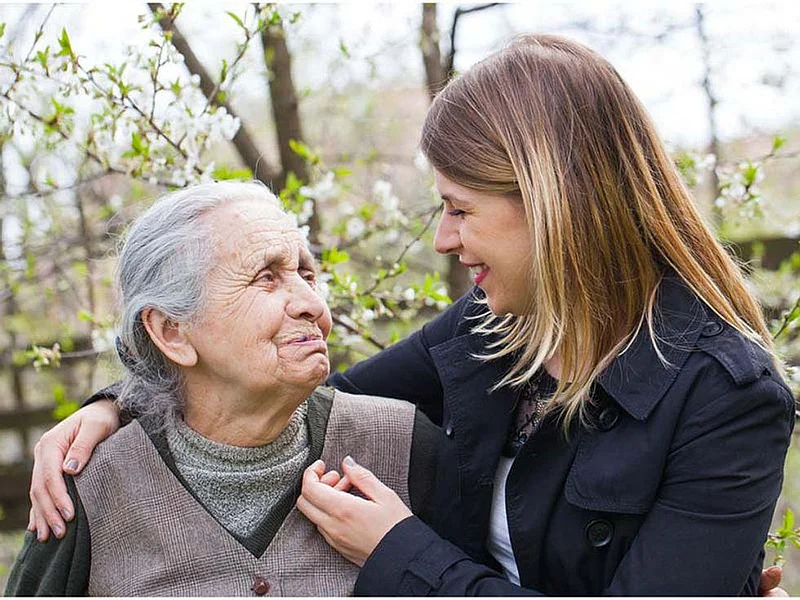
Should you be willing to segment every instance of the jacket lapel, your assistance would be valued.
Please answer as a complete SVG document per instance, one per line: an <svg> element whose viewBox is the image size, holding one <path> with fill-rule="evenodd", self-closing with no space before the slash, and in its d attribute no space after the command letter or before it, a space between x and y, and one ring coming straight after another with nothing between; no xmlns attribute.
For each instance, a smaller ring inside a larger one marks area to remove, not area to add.
<svg viewBox="0 0 800 600"><path fill-rule="evenodd" d="M484 352L483 339L476 335L467 334L452 339L432 348L430 352L442 380L447 417L443 428L452 427L452 434L457 447L458 479L457 490L446 490L450 493L458 493L460 500L460 515L450 515L448 519L458 521L458 527L448 527L448 537L472 556L480 560L486 560L485 541L487 537L494 476L513 412L516 396L515 392L505 387L492 393L492 388L502 377L509 365L508 361L485 361L474 357ZM457 474L449 473L451 480Z"/></svg>

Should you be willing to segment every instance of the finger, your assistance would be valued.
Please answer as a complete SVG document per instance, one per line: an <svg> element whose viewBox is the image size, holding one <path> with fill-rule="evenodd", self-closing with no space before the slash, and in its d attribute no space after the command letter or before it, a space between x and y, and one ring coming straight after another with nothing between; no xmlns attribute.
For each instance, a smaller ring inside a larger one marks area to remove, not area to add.
<svg viewBox="0 0 800 600"><path fill-rule="evenodd" d="M32 476L30 493L31 507L38 536L41 541L48 539L51 528L57 537L63 537L66 530L63 518L59 512L53 499L53 494L61 494L59 502L63 503L65 497L71 509L72 506L59 468L60 456L56 447L54 457L52 449L48 454L47 447L47 439L43 439L34 448L35 466Z"/></svg>
<svg viewBox="0 0 800 600"><path fill-rule="evenodd" d="M32 507L29 511L29 521L26 528L27 531L36 531L36 521L34 513Z"/></svg>
<svg viewBox="0 0 800 600"><path fill-rule="evenodd" d="M782 576L782 569L778 566L772 566L762 571L762 573L759 585L759 595L763 595L767 592L777 587L780 583Z"/></svg>
<svg viewBox="0 0 800 600"><path fill-rule="evenodd" d="M74 475L80 472L88 462L95 447L101 442L109 436L106 428L93 421L82 421L78 426L73 439L63 460L62 468L64 472Z"/></svg>
<svg viewBox="0 0 800 600"><path fill-rule="evenodd" d="M343 475L333 488L340 491L349 492L352 487L352 483L347 475Z"/></svg>
<svg viewBox="0 0 800 600"><path fill-rule="evenodd" d="M320 483L321 482L331 487L335 487L342 478L336 470L325 473L320 479Z"/></svg>
<svg viewBox="0 0 800 600"><path fill-rule="evenodd" d="M378 501L385 499L394 494L391 489L386 486L370 471L356 462L349 454L342 462L342 468L343 472L349 479L353 487L357 489L365 496L371 500Z"/></svg>
<svg viewBox="0 0 800 600"><path fill-rule="evenodd" d="M31 497L32 505L35 505L32 509L35 515L36 523L37 536L40 541L44 541L48 539L50 529L59 538L63 537L65 530L65 524L59 512L47 493L39 494L35 496L31 492Z"/></svg>
<svg viewBox="0 0 800 600"><path fill-rule="evenodd" d="M304 496L301 494L296 503L297 509L313 523L319 528L324 524L328 524L328 515L322 510L317 507Z"/></svg>
<svg viewBox="0 0 800 600"><path fill-rule="evenodd" d="M326 471L326 466L324 462L319 458L306 469L309 470L316 474L317 477L320 478L323 476Z"/></svg>
<svg viewBox="0 0 800 600"><path fill-rule="evenodd" d="M367 503L372 504L371 502L334 488L324 484L312 473L307 471L303 478L302 491L302 497L322 512L335 518L340 518L344 515L362 511Z"/></svg>

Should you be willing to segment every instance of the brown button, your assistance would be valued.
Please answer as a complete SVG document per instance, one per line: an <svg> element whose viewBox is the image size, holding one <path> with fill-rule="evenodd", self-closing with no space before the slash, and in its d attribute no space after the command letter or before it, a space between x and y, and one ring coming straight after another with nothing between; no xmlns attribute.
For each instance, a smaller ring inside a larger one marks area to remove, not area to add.
<svg viewBox="0 0 800 600"><path fill-rule="evenodd" d="M254 578L252 587L251 588L255 595L259 596L263 596L267 594L270 588L270 584L266 579L259 575L256 575Z"/></svg>

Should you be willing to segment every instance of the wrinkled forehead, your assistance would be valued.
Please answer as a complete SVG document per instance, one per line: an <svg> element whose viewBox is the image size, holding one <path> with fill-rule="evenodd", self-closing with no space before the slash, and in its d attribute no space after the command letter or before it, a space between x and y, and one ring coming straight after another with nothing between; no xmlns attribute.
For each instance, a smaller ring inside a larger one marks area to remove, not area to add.
<svg viewBox="0 0 800 600"><path fill-rule="evenodd" d="M218 259L235 256L244 261L258 260L257 256L266 251L278 251L282 254L290 256L300 255L303 259L312 258L306 240L297 226L296 219L271 202L253 199L229 202L207 214L206 218L211 229L211 235Z"/></svg>

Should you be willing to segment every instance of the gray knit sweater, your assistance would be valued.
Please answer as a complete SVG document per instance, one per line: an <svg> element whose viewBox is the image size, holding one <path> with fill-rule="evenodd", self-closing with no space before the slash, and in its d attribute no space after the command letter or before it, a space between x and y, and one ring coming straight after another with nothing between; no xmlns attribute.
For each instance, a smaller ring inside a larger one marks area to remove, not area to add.
<svg viewBox="0 0 800 600"><path fill-rule="evenodd" d="M256 447L239 447L218 443L204 437L186 425L183 420L170 420L165 431L170 451L180 472L196 496L219 522L231 532L245 537L249 536L277 502L293 485L305 466L309 453L309 439L307 423L307 406L305 401L295 412L286 427L277 438L268 444Z"/></svg>

